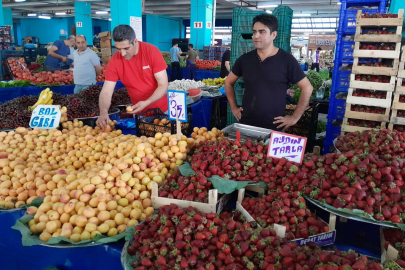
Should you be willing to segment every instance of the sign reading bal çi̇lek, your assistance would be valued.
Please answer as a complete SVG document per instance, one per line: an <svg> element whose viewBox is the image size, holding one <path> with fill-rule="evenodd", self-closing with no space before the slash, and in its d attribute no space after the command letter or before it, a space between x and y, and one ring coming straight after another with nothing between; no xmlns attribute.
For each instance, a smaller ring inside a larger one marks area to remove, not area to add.
<svg viewBox="0 0 405 270"><path fill-rule="evenodd" d="M276 131L272 131L270 139L268 153L268 157L285 158L291 161L301 164L305 153L306 141L307 143L307 138L297 136Z"/></svg>

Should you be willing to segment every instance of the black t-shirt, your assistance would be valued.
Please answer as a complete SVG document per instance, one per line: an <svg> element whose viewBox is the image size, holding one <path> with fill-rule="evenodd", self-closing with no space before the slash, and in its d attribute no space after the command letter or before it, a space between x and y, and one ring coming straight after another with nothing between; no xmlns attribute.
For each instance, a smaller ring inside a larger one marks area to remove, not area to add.
<svg viewBox="0 0 405 270"><path fill-rule="evenodd" d="M225 66L225 61L230 61L230 50L226 50L228 51L225 51L222 57L221 66L220 77L223 78L227 77L229 73Z"/></svg>
<svg viewBox="0 0 405 270"><path fill-rule="evenodd" d="M237 77L243 77L245 87L245 91L242 102L243 109L242 114L241 123L254 126L276 130L277 125L273 124L275 116L276 117L285 115L286 99L286 93L290 84L296 84L305 77L304 73L296 59L292 55L280 49L275 55L267 58L263 61L261 61L256 49L241 56L234 64L232 71Z"/></svg>

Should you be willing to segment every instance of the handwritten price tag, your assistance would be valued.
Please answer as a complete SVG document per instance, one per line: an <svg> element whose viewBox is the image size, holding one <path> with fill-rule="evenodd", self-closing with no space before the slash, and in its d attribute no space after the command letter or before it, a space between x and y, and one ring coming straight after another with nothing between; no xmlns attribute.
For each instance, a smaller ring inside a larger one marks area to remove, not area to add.
<svg viewBox="0 0 405 270"><path fill-rule="evenodd" d="M186 96L186 92L182 91L168 90L167 93L168 98L169 114L169 119L175 121L177 116L179 121L185 122L189 121L187 119L187 107Z"/></svg>
<svg viewBox="0 0 405 270"><path fill-rule="evenodd" d="M291 161L301 164L304 156L306 143L307 142L307 138L297 136L276 131L272 131L269 146L268 153L268 157L285 158Z"/></svg>
<svg viewBox="0 0 405 270"><path fill-rule="evenodd" d="M30 127L34 128L37 127L41 129L54 129L58 127L59 125L61 114L60 110L59 110L58 106L52 105L39 105L33 110L30 122Z"/></svg>

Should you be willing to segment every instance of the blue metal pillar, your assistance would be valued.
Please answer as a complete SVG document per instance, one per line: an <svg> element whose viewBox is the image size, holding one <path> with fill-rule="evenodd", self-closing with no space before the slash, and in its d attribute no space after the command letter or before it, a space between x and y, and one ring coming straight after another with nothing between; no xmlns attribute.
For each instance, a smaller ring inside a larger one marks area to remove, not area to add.
<svg viewBox="0 0 405 270"><path fill-rule="evenodd" d="M142 33L142 0L110 0L111 20L112 18L111 25L111 31L113 31L116 26L123 24L129 25L133 27L135 31L137 40L141 41L143 40Z"/></svg>
<svg viewBox="0 0 405 270"><path fill-rule="evenodd" d="M0 26L4 26L5 25L4 22L4 16L3 12L2 1L0 1Z"/></svg>
<svg viewBox="0 0 405 270"><path fill-rule="evenodd" d="M405 1L403 0L391 0L391 3L389 11L391 13L398 13L399 8L400 9L404 9L405 11ZM403 27L402 29L402 33L403 39L405 36L405 27ZM405 25L405 21L404 19L404 23Z"/></svg>
<svg viewBox="0 0 405 270"><path fill-rule="evenodd" d="M93 32L92 25L91 8L91 4L87 2L75 2L75 15L76 33L77 35L81 35L85 36L88 43L88 45L93 45L93 38L92 34Z"/></svg>
<svg viewBox="0 0 405 270"><path fill-rule="evenodd" d="M4 25L13 27L12 28L11 31L12 36L14 37L13 21L12 18L12 12L11 8L3 8L3 16L4 20L3 21Z"/></svg>
<svg viewBox="0 0 405 270"><path fill-rule="evenodd" d="M202 50L204 46L210 46L211 42L212 26L213 0L191 0L191 9L190 32L190 42L195 46L193 47Z"/></svg>

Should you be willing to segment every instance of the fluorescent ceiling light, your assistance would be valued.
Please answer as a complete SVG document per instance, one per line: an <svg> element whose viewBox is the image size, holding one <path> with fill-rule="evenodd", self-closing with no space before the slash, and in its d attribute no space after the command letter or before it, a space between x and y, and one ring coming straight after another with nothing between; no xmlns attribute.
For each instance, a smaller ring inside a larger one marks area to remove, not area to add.
<svg viewBox="0 0 405 270"><path fill-rule="evenodd" d="M32 17L33 16L37 16L37 14L35 13L29 13L26 15Z"/></svg>
<svg viewBox="0 0 405 270"><path fill-rule="evenodd" d="M293 14L293 17L307 17L311 16L311 14Z"/></svg>
<svg viewBox="0 0 405 270"><path fill-rule="evenodd" d="M27 0L15 0L15 2L25 2Z"/></svg>
<svg viewBox="0 0 405 270"><path fill-rule="evenodd" d="M260 5L262 6L258 6L258 8L271 8L279 6L277 5L262 5L264 6Z"/></svg>
<svg viewBox="0 0 405 270"><path fill-rule="evenodd" d="M268 10L266 10L267 13L272 14L272 11Z"/></svg>
<svg viewBox="0 0 405 270"><path fill-rule="evenodd" d="M96 14L108 14L108 11L96 11Z"/></svg>
<svg viewBox="0 0 405 270"><path fill-rule="evenodd" d="M337 5L341 5L341 2L337 2Z"/></svg>
<svg viewBox="0 0 405 270"><path fill-rule="evenodd" d="M55 15L66 15L66 12L56 12Z"/></svg>
<svg viewBox="0 0 405 270"><path fill-rule="evenodd" d="M112 19L110 18L107 20L112 21Z"/></svg>
<svg viewBox="0 0 405 270"><path fill-rule="evenodd" d="M40 15L39 17L38 15L38 18L45 19L51 19L51 17L49 16L44 16Z"/></svg>

